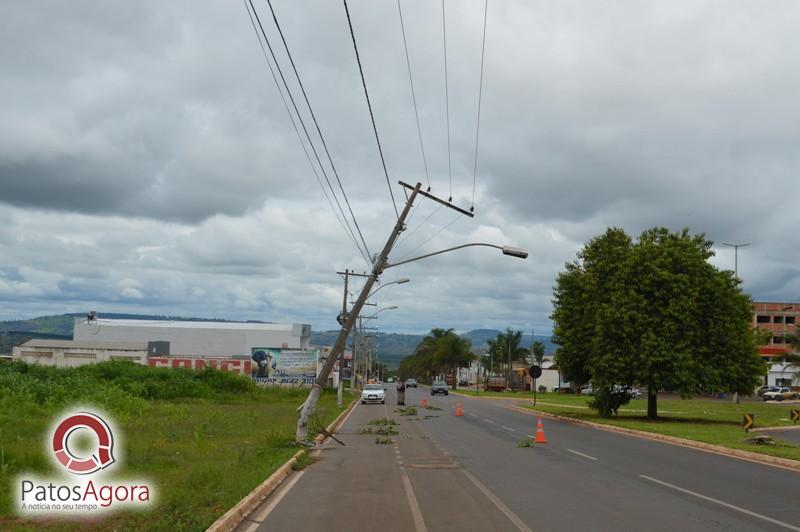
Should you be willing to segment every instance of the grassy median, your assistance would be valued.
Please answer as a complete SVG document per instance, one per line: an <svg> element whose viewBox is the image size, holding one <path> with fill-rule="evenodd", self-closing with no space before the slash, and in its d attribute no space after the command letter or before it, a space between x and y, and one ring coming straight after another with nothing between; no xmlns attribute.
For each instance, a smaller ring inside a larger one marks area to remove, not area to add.
<svg viewBox="0 0 800 532"><path fill-rule="evenodd" d="M714 399L704 398L686 399L658 397L659 419L651 420L646 417L647 403L646 399L634 400L620 409L619 415L608 418L601 417L588 407L591 397L570 394L538 393L536 410L583 420L672 436L791 459L800 460L800 445L780 439L780 432L774 432L776 445L745 443L745 439L755 433L745 433L741 425L744 413L755 414L755 427L782 427L794 425L790 419L790 410L800 408L800 405L753 402L734 403L729 399ZM477 397L497 397L518 400L523 406L532 408L533 393L527 392L480 392ZM476 396L475 391L459 390L463 395Z"/></svg>
<svg viewBox="0 0 800 532"><path fill-rule="evenodd" d="M307 390L259 389L247 378L211 369L200 371L153 368L116 362L71 369L61 369L21 364L0 364L0 530L68 530L101 529L140 530L203 530L266 478L298 450L293 441L297 407L306 398ZM20 472L43 474L53 473L53 467L45 455L45 439L54 416L73 404L94 405L109 413L122 432L123 447L117 451L122 458L122 467L114 473L124 476L148 478L158 489L158 505L153 511L119 513L101 521L80 522L21 520L11 514L11 481ZM335 394L326 393L321 398L317 423L327 425L337 414Z"/></svg>

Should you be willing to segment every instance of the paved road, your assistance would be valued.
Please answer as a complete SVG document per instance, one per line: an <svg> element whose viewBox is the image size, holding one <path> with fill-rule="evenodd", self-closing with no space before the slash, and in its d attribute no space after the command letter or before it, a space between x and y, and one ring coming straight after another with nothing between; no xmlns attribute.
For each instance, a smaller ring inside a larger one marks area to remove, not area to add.
<svg viewBox="0 0 800 532"><path fill-rule="evenodd" d="M401 418L392 407L359 404L341 431L347 446L323 451L322 460L291 480L291 490L284 489L243 523L241 530L445 530L652 530L656 531L729 530L800 530L800 505L795 494L800 488L800 473L700 451L545 419L545 433L550 442L531 448L518 448L516 443L535 431L535 417L508 409L508 402L452 396L431 398L425 388L407 391L407 403L418 404L423 397L440 410L428 410L416 418ZM400 432L393 445L375 445L374 437L357 434L364 424L378 416L398 419ZM456 402L462 402L465 416L455 417Z"/></svg>

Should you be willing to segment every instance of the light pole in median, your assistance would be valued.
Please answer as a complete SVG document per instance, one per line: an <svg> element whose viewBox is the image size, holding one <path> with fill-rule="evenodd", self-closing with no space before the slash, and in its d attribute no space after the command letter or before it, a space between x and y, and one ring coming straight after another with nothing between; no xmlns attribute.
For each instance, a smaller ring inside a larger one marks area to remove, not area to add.
<svg viewBox="0 0 800 532"><path fill-rule="evenodd" d="M721 243L726 246L734 248L734 259L735 267L734 274L736 279L739 280L738 273L738 249L741 247L746 247L752 244L750 243L741 243L735 244L725 242ZM734 403L739 404L740 402L738 392L734 392L733 397Z"/></svg>

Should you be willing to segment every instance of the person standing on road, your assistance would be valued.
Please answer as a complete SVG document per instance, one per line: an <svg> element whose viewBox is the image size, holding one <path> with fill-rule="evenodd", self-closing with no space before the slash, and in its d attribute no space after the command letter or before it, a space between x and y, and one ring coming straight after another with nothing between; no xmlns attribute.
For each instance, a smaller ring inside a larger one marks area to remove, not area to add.
<svg viewBox="0 0 800 532"><path fill-rule="evenodd" d="M405 381L401 379L398 379L396 384L397 396L397 406L405 406Z"/></svg>

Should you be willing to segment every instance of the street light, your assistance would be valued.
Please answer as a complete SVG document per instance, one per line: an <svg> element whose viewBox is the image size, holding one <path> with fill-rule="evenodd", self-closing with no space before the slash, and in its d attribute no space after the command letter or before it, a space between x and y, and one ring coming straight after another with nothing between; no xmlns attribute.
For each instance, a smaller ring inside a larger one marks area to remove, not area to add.
<svg viewBox="0 0 800 532"><path fill-rule="evenodd" d="M383 307L376 311L374 315L364 317L364 319L372 319L376 318L379 313L386 310L392 310L397 309L400 307L398 306L395 305L391 306Z"/></svg>
<svg viewBox="0 0 800 532"><path fill-rule="evenodd" d="M752 244L750 243L745 243L735 244L724 242L722 244L729 247L733 247L735 252L735 276L738 280L738 249L741 247L746 247Z"/></svg>
<svg viewBox="0 0 800 532"><path fill-rule="evenodd" d="M522 249L510 246L502 246L494 244L484 243L470 243L427 254L395 263L385 265L383 270L393 267L415 261L463 248L474 246L478 246L489 247L501 250L504 255L525 259L528 257L528 252Z"/></svg>
<svg viewBox="0 0 800 532"><path fill-rule="evenodd" d="M403 284L407 283L411 280L407 278L403 278L387 283L383 284L367 296L367 300L383 288L390 285L395 284Z"/></svg>

